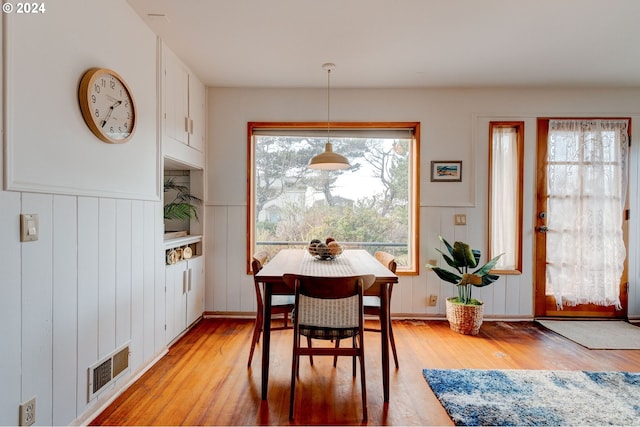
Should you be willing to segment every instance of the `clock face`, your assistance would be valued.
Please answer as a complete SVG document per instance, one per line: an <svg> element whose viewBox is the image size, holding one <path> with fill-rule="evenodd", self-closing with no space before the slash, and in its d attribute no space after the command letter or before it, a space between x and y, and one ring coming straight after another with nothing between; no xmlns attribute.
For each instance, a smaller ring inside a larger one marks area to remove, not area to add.
<svg viewBox="0 0 640 427"><path fill-rule="evenodd" d="M125 143L132 137L135 127L135 104L130 90L122 78L113 71L105 69L91 69L84 75L80 85L80 103L83 116L89 127L96 136L105 142L114 143Z"/></svg>

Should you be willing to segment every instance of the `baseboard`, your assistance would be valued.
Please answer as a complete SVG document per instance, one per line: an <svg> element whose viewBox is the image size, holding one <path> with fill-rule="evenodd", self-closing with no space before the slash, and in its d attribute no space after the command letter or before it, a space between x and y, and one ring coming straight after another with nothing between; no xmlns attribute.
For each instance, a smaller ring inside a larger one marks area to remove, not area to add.
<svg viewBox="0 0 640 427"><path fill-rule="evenodd" d="M390 316L394 320L446 320L446 314L394 313ZM212 311L203 313L203 318L221 318L244 319L255 319L255 313L249 312L215 312ZM535 317L527 315L516 315L512 316L506 315L484 315L484 321L533 321Z"/></svg>
<svg viewBox="0 0 640 427"><path fill-rule="evenodd" d="M226 318L247 319L256 319L256 312L228 312L208 311L203 313L203 318L207 319L208 318Z"/></svg>

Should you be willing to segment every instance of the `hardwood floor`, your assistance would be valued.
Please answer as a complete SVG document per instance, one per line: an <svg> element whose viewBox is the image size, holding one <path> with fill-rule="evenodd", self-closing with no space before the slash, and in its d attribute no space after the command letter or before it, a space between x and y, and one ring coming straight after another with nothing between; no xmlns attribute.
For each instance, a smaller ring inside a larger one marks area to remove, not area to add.
<svg viewBox="0 0 640 427"><path fill-rule="evenodd" d="M170 348L168 353L89 425L282 425L293 424L288 421L292 331L274 331L272 335L270 377L268 401L262 401L260 396L261 348L258 344L251 368L247 368L253 321L238 319L205 319ZM370 425L453 425L422 376L422 368L532 369L640 371L640 350L588 350L532 322L485 322L478 336L463 336L450 330L447 321L395 320L393 324L400 365L400 369L391 368L389 404L383 404L380 358L380 334L365 333L368 408ZM352 376L350 360L340 359L336 370L332 366L332 357L315 357L313 368L305 358L301 360L300 379L296 388L296 418L294 424L361 425L360 381Z"/></svg>

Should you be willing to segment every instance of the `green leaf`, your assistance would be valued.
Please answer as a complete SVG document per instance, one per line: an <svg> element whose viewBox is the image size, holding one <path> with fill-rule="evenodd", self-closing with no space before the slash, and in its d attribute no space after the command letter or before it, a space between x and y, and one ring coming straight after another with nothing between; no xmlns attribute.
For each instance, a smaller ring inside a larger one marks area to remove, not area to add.
<svg viewBox="0 0 640 427"><path fill-rule="evenodd" d="M457 270L461 273L463 272L458 268L458 266L454 260L443 252L438 249L435 249L439 252L440 252L443 257L443 258L448 265L456 269Z"/></svg>
<svg viewBox="0 0 640 427"><path fill-rule="evenodd" d="M494 269L493 268L496 264L499 259L503 254L500 254L495 257L485 264L480 268L473 273L482 276L488 274L490 270Z"/></svg>
<svg viewBox="0 0 640 427"><path fill-rule="evenodd" d="M191 219L198 219L198 216L196 207L190 204L186 203L170 203L164 206L164 219L176 219L180 220Z"/></svg>
<svg viewBox="0 0 640 427"><path fill-rule="evenodd" d="M456 284L460 281L461 277L461 276L451 272L438 267L434 267L430 268L438 275L438 277L450 283Z"/></svg>
<svg viewBox="0 0 640 427"><path fill-rule="evenodd" d="M201 203L201 199L196 196L189 193L189 189L187 186L175 183L174 178L168 178L164 183L164 192L175 191L176 195L172 201L164 205L164 219L176 219L180 220L191 219L199 219L198 216L197 207L190 202L196 201Z"/></svg>
<svg viewBox="0 0 640 427"><path fill-rule="evenodd" d="M473 256L475 261L475 265L473 267L477 266L479 263L481 255L481 251L480 250L472 249Z"/></svg>
<svg viewBox="0 0 640 427"><path fill-rule="evenodd" d="M454 251L451 245L441 236L439 236L439 238L444 245L446 246L449 253L452 257ZM442 253L439 249L438 251Z"/></svg>
<svg viewBox="0 0 640 427"><path fill-rule="evenodd" d="M469 245L463 242L455 241L453 249L453 256L456 262L459 267L470 267L472 268L477 266L477 260L473 250L471 249Z"/></svg>

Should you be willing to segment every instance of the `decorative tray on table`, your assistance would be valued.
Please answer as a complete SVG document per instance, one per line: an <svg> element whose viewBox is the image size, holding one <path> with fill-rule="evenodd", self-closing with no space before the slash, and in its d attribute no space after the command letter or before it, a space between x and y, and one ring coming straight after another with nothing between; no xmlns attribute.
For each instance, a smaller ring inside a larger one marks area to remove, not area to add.
<svg viewBox="0 0 640 427"><path fill-rule="evenodd" d="M319 239L315 239L311 240L307 248L310 255L319 260L328 261L333 260L338 257L342 253L343 249L341 245L332 237L327 237L324 242Z"/></svg>

